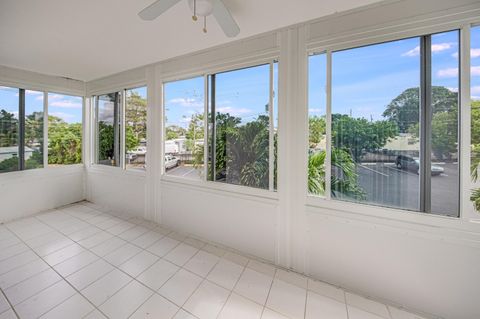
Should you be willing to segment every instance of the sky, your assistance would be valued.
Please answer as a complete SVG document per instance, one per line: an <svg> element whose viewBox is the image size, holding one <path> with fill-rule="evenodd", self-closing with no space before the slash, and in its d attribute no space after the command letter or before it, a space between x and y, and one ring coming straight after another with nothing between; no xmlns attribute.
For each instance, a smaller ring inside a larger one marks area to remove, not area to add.
<svg viewBox="0 0 480 319"><path fill-rule="evenodd" d="M332 113L350 114L354 117L362 117L368 119L379 120L384 119L382 114L390 102L405 90L412 87L418 87L420 82L420 37L406 39L340 51L332 52ZM459 47L458 30L432 35L432 84L436 86L444 86L453 91L458 91L458 53ZM309 115L324 115L326 107L326 97L325 93L326 81L326 60L325 53L309 57ZM480 48L480 42L475 42L474 47ZM472 70L476 82L478 80L476 72ZM477 90L480 96L480 85ZM477 38L479 32L475 30ZM476 62L474 57L471 62Z"/></svg>
<svg viewBox="0 0 480 319"><path fill-rule="evenodd" d="M269 64L263 65L225 72L216 74L216 112L227 113L233 116L240 117L243 123L247 123L256 119L260 115L269 115L266 106L269 102L270 68ZM195 78L165 83L164 87L165 113L167 120L166 126L174 125L187 128L192 115L204 113L204 78L201 76ZM278 68L276 62L274 65L274 78L277 79ZM274 80L274 90L276 90L277 83ZM277 98L275 94L274 105Z"/></svg>
<svg viewBox="0 0 480 319"><path fill-rule="evenodd" d="M48 93L49 111L49 115L57 116L69 123L80 123L82 120L82 97L71 96L53 93ZM18 89L5 87L0 86L0 109L4 109L18 117L18 105L19 91ZM26 115L32 114L34 112L43 112L43 92L30 90L25 90L25 109Z"/></svg>

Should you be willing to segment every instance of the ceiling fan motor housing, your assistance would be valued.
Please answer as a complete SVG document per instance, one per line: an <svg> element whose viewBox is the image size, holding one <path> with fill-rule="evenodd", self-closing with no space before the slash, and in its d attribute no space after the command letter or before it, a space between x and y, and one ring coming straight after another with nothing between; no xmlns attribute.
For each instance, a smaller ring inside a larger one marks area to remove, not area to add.
<svg viewBox="0 0 480 319"><path fill-rule="evenodd" d="M198 16L205 17L210 15L213 11L213 1L211 0L188 0L188 3L191 10ZM194 7L195 5L195 9L194 11Z"/></svg>

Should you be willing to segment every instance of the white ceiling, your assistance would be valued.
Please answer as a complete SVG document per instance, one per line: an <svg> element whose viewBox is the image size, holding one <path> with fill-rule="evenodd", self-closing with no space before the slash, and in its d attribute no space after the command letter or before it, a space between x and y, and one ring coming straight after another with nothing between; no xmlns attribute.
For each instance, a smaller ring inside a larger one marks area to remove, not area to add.
<svg viewBox="0 0 480 319"><path fill-rule="evenodd" d="M226 38L212 17L208 22L208 33L203 35L201 22L193 23L187 0L183 0L157 19L149 22L143 21L136 14L155 0L0 0L0 65L8 66L47 74L67 77L87 81L148 64L272 30L286 26L380 1L381 0L223 0L241 28L241 34L235 39Z"/></svg>

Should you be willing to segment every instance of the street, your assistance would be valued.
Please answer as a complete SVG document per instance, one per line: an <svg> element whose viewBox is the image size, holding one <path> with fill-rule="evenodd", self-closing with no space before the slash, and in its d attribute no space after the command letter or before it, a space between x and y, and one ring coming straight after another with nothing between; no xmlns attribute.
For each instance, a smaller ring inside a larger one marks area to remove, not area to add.
<svg viewBox="0 0 480 319"><path fill-rule="evenodd" d="M201 168L197 168L197 169L192 166L187 166L179 165L181 166L170 168L172 169L168 169L166 173L167 175L184 177L186 178L199 179L201 175L199 175L203 172Z"/></svg>

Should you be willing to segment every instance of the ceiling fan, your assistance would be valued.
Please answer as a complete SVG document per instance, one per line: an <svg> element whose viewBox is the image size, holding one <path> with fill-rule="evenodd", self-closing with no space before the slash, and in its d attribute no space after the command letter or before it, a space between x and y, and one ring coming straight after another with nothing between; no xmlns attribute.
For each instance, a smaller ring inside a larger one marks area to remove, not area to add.
<svg viewBox="0 0 480 319"><path fill-rule="evenodd" d="M207 16L213 15L227 37L234 37L238 35L240 31L239 27L222 1L223 0L187 0L190 8L193 13L192 19L196 22L198 16L203 17L204 21L203 31L207 33L206 22ZM158 0L153 3L141 11L137 14L144 20L153 20L182 0Z"/></svg>

